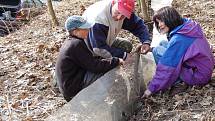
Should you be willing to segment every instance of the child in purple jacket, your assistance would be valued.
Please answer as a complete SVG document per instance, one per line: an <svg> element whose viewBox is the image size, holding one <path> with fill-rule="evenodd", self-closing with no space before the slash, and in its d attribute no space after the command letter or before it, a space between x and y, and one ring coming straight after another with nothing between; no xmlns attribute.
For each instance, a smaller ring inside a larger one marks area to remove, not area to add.
<svg viewBox="0 0 215 121"><path fill-rule="evenodd" d="M168 7L164 7L157 11L153 18L156 27L161 34L167 34L168 42L160 44L158 47L152 48L152 52L154 56L155 60L157 64L156 72L149 84L147 89L142 97L147 97L152 94L165 90L172 86L177 80L182 80L185 84L190 85L204 85L208 83L211 78L213 70L214 64L214 60L213 55L208 42L199 24L196 22L186 18L182 18L180 14L172 7L166 6Z"/></svg>

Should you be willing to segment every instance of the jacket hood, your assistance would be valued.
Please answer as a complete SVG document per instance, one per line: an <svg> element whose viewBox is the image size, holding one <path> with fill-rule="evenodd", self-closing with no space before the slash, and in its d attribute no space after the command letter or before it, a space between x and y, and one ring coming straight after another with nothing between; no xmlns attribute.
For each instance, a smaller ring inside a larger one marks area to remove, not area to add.
<svg viewBox="0 0 215 121"><path fill-rule="evenodd" d="M181 34L192 37L200 37L204 36L204 35L199 24L197 22L193 21L192 20L187 18L183 18L184 23L181 25L177 27L173 30L171 31L169 35L170 35L170 37L174 34Z"/></svg>

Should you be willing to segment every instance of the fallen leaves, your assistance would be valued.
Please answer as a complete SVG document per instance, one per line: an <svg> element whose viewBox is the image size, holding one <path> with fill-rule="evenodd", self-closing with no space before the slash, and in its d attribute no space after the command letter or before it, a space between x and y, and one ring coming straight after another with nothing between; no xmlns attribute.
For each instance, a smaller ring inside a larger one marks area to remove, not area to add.
<svg viewBox="0 0 215 121"><path fill-rule="evenodd" d="M141 110L136 115L131 117L130 121L137 121L160 120L177 120L175 121L184 120L189 120L214 121L215 119L215 98L214 100L215 94L215 81L214 77L215 73L214 71L213 76L211 83L203 87L194 87L189 89L189 91L176 95L172 97L167 95L167 93L161 94L163 95L158 95L154 96L150 103L143 102ZM189 17L193 19L198 21L201 25L208 40L213 47L215 44L215 19L214 14L215 8L213 0L192 0L188 1L184 0L173 0L173 6L177 8L185 17ZM215 56L215 50L214 52L214 58Z"/></svg>
<svg viewBox="0 0 215 121"><path fill-rule="evenodd" d="M53 31L50 25L49 15L46 12L45 7L43 10L39 9L31 12L35 18L32 18L28 24L23 25L21 29L10 35L3 38L0 37L0 113L1 120L22 120L26 121L39 120L43 120L53 112L66 103L65 101L59 92L54 92L51 87L52 78L52 74L56 60L57 55L62 43L66 37L66 33L63 28L66 18L71 15L80 15L81 13L86 7L94 2L89 0L75 0L71 1L64 1L56 8L56 14L61 25ZM140 121L157 119L158 120L197 120L199 118L206 120L214 120L215 111L214 110L215 84L214 81L202 88L191 88L190 91L171 97L167 94L160 94L147 100L141 102L140 110L136 115L132 116L130 120ZM215 44L215 29L214 7L213 1L209 0L187 1L181 0L176 2L182 12L199 21L203 27L207 37L210 43ZM129 40L138 40L133 35L123 32L119 35L126 38ZM137 44L137 41L132 43Z"/></svg>

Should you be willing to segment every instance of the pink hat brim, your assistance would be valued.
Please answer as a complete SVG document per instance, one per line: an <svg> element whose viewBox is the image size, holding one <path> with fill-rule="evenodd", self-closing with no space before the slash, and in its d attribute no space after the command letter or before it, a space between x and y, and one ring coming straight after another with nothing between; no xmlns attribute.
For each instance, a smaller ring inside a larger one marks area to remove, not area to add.
<svg viewBox="0 0 215 121"><path fill-rule="evenodd" d="M132 12L133 11L130 11L124 8L123 5L119 5L123 3L118 3L118 8L119 12L127 18L130 19Z"/></svg>

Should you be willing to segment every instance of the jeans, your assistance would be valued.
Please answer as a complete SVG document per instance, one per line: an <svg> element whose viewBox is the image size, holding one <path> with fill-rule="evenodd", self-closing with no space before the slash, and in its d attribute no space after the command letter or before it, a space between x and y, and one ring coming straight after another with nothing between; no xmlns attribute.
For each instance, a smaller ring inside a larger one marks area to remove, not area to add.
<svg viewBox="0 0 215 121"><path fill-rule="evenodd" d="M161 57L162 57L166 50L167 49L168 41L163 40L163 41L160 42L158 46L153 48L152 52L154 57L155 62L157 65L159 61Z"/></svg>
<svg viewBox="0 0 215 121"><path fill-rule="evenodd" d="M161 41L157 47L153 48L152 52L153 54L156 65L157 65L161 57L162 57L166 50L168 45L168 41L162 40L164 41ZM174 85L178 84L178 83L182 82L182 79L179 77L178 77L175 82Z"/></svg>
<svg viewBox="0 0 215 121"><path fill-rule="evenodd" d="M83 83L84 81L83 88L85 88L94 82L99 78L105 74L103 73L98 73L98 74L87 71L84 77Z"/></svg>
<svg viewBox="0 0 215 121"><path fill-rule="evenodd" d="M130 53L132 50L132 43L126 39L117 37L113 43L111 47L123 49L125 52Z"/></svg>

